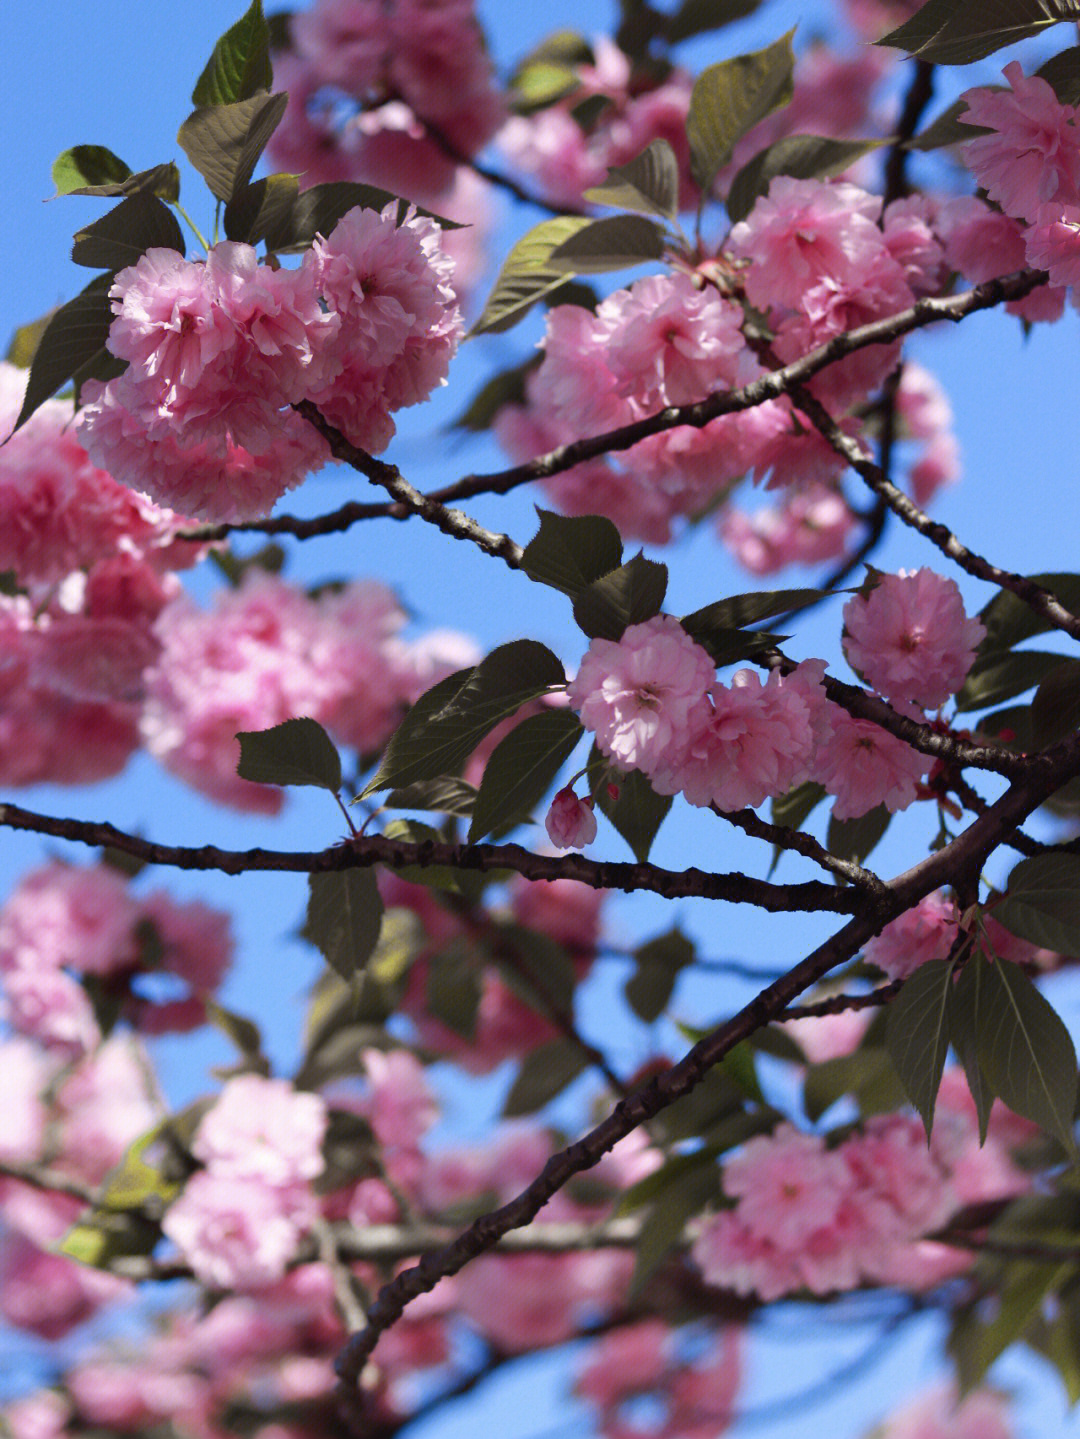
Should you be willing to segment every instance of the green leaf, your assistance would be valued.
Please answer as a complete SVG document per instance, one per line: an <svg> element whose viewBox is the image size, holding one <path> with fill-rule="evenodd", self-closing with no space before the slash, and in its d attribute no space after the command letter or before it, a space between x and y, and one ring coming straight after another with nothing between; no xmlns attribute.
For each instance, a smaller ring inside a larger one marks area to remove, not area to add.
<svg viewBox="0 0 1080 1439"><path fill-rule="evenodd" d="M245 14L220 37L192 93L192 103L199 107L219 106L245 100L271 89L273 81L270 59L270 31L262 10L261 0L254 0Z"/></svg>
<svg viewBox="0 0 1080 1439"><path fill-rule="evenodd" d="M77 264L114 271L135 264L148 249L156 247L173 249L183 256L185 252L184 235L171 209L152 193L142 192L128 197L97 221L75 233L71 259Z"/></svg>
<svg viewBox="0 0 1080 1439"><path fill-rule="evenodd" d="M482 990L481 979L475 959L475 951L466 939L453 940L443 949L430 956L425 988L426 1010L454 1033L471 1042L474 1036Z"/></svg>
<svg viewBox="0 0 1080 1439"><path fill-rule="evenodd" d="M734 596L714 602L682 618L680 622L693 639L714 629L740 629L776 615L786 614L806 607L825 597L825 592L817 589L804 588L787 590L754 592Z"/></svg>
<svg viewBox="0 0 1080 1439"><path fill-rule="evenodd" d="M657 795L641 771L633 770L623 774L614 769L609 780L617 785L618 797L612 800L605 781L596 786L593 777L600 771L611 769L609 763L594 745L589 761L588 770L596 806L603 813L630 848L639 864L647 862L653 841L673 802L672 797Z"/></svg>
<svg viewBox="0 0 1080 1439"><path fill-rule="evenodd" d="M738 140L764 118L791 101L794 57L791 45L792 30L766 48L711 65L698 75L691 97L687 126L693 176L703 194L708 194L719 171L727 162Z"/></svg>
<svg viewBox="0 0 1080 1439"><path fill-rule="evenodd" d="M556 709L525 718L502 739L486 762L468 834L468 843L476 843L486 835L520 822L546 795L560 769L579 742L584 730L578 717L570 710Z"/></svg>
<svg viewBox="0 0 1080 1439"><path fill-rule="evenodd" d="M336 795L342 784L341 760L336 748L324 729L313 718L293 718L262 732L238 732L241 754L237 770L239 777L258 783L321 787Z"/></svg>
<svg viewBox="0 0 1080 1439"><path fill-rule="evenodd" d="M992 906L993 918L1014 934L1030 943L1070 956L1080 955L1080 855L1065 853L1048 853L1023 860L1011 870L1006 894Z"/></svg>
<svg viewBox="0 0 1080 1439"><path fill-rule="evenodd" d="M180 184L179 171L175 163L170 161L133 174L129 172L126 178L118 180L105 180L98 183L84 185L63 191L63 194L96 197L119 197L138 194L154 194L166 203L175 204L179 198ZM55 163L54 167L64 161L66 156L88 148L93 149L99 147L75 147L74 151L64 152ZM71 178L75 178L66 162L61 172Z"/></svg>
<svg viewBox="0 0 1080 1439"><path fill-rule="evenodd" d="M839 820L831 816L829 821L826 844L829 853L837 858L863 864L888 829L892 816L885 805L881 804L862 816L846 820Z"/></svg>
<svg viewBox="0 0 1080 1439"><path fill-rule="evenodd" d="M84 193L87 187L96 187L102 185L117 185L131 176L132 170L113 152L104 146L80 145L61 152L51 167L51 176L56 186L57 196L74 193Z"/></svg>
<svg viewBox="0 0 1080 1439"><path fill-rule="evenodd" d="M537 507L540 530L524 549L520 567L533 580L553 587L574 598L594 581L618 568L622 557L622 541L616 526L609 519L598 516L562 516Z"/></svg>
<svg viewBox="0 0 1080 1439"><path fill-rule="evenodd" d="M738 171L731 184L725 202L731 221L740 221L749 214L757 200L766 194L773 179L780 175L804 179L825 179L841 173L865 154L888 143L879 139L839 140L821 136L798 134L783 137L758 153Z"/></svg>
<svg viewBox="0 0 1080 1439"><path fill-rule="evenodd" d="M1059 1016L1018 966L1001 958L991 962L977 960L988 965L984 977L984 1001L980 1010L980 1030L977 1038L979 1063L993 1091L1008 1107L1058 1138L1070 1155L1075 1154L1073 1127L1077 1089L1077 1060L1072 1041Z"/></svg>
<svg viewBox="0 0 1080 1439"><path fill-rule="evenodd" d="M592 582L576 596L574 607L574 618L583 632L591 638L620 639L627 626L644 622L659 614L666 593L668 577L667 566L648 560L640 552L629 561Z"/></svg>
<svg viewBox="0 0 1080 1439"><path fill-rule="evenodd" d="M289 100L285 93L273 95L258 94L233 103L196 109L181 126L177 138L188 159L204 178L217 199L228 202L244 190L265 147L284 115Z"/></svg>
<svg viewBox="0 0 1080 1439"><path fill-rule="evenodd" d="M1010 649L1023 640L1057 628L1010 591L1000 590L978 615L988 633L979 648L979 661L994 653ZM1080 613L1080 574L1054 572L1035 575L1028 577L1051 593L1072 613Z"/></svg>
<svg viewBox="0 0 1080 1439"><path fill-rule="evenodd" d="M559 216L542 222L526 233L512 248L503 265L481 314L469 336L506 330L518 322L537 301L564 283L567 277L565 269L555 267L549 262L557 246L594 222L583 216Z"/></svg>
<svg viewBox="0 0 1080 1439"><path fill-rule="evenodd" d="M887 1010L885 1044L909 1100L923 1119L928 1141L931 1133L936 1099L949 1045L949 1028L947 1018L954 963L948 960L934 960L921 964L907 980Z"/></svg>
<svg viewBox="0 0 1080 1439"><path fill-rule="evenodd" d="M515 714L522 705L566 683L565 671L555 655L543 645L533 640L519 640L500 646L472 671L462 672L437 686L439 704L433 699L417 714L427 696L421 697L391 738L377 773L363 791L363 796L388 787L399 787L446 774L456 774L479 743L497 724Z"/></svg>
<svg viewBox="0 0 1080 1439"><path fill-rule="evenodd" d="M753 14L760 6L762 0L683 0L682 4L665 20L663 32L668 44L674 44L698 34L712 31Z"/></svg>
<svg viewBox="0 0 1080 1439"><path fill-rule="evenodd" d="M891 1111L906 1102L907 1096L891 1057L883 1048L871 1046L809 1066L804 1080L803 1101L808 1118L815 1123L839 1099L849 1096L856 1099L862 1117Z"/></svg>
<svg viewBox="0 0 1080 1439"><path fill-rule="evenodd" d="M540 365L542 358L538 353L520 364L501 371L488 380L475 394L465 409L451 422L455 428L479 432L489 429L496 416L508 404L523 405L526 399L526 383L529 377Z"/></svg>
<svg viewBox="0 0 1080 1439"><path fill-rule="evenodd" d="M384 800L385 808L433 811L463 817L471 815L477 794L476 788L456 776L442 775L430 780L421 781L407 787L391 791Z"/></svg>
<svg viewBox="0 0 1080 1439"><path fill-rule="evenodd" d="M588 1067L589 1062L578 1044L569 1039L559 1038L547 1042L531 1052L524 1058L504 1103L502 1113L504 1117L511 1118L534 1113L552 1100Z"/></svg>
<svg viewBox="0 0 1080 1439"><path fill-rule="evenodd" d="M992 1364L1011 1345L1024 1335L1042 1311L1045 1298L1075 1272L1075 1265L1014 1259L1010 1264L992 1306L981 1304L967 1306L956 1313L946 1349L956 1365L961 1393L965 1395L982 1382Z"/></svg>
<svg viewBox="0 0 1080 1439"><path fill-rule="evenodd" d="M591 221L556 246L551 253L549 263L551 270L565 274L602 273L661 259L664 255L667 239L666 231L654 221L639 215L620 215Z"/></svg>
<svg viewBox="0 0 1080 1439"><path fill-rule="evenodd" d="M71 1227L57 1246L58 1252L85 1265L108 1270L121 1258L149 1256L161 1239L160 1226L134 1210L111 1211L95 1208Z"/></svg>
<svg viewBox="0 0 1080 1439"><path fill-rule="evenodd" d="M959 144L990 132L986 127L971 125L960 118L968 112L967 102L959 98L922 131L904 143L904 148L924 152ZM987 86L986 90L999 90L1005 87Z"/></svg>
<svg viewBox="0 0 1080 1439"><path fill-rule="evenodd" d="M1074 1406L1080 1401L1080 1294L1074 1288L1061 1293L1052 1318L1040 1314L1025 1332L1025 1342L1057 1368L1070 1404Z"/></svg>
<svg viewBox="0 0 1080 1439"><path fill-rule="evenodd" d="M346 981L362 972L376 947L383 917L383 905L373 868L358 868L349 870L309 874L309 898L303 936L316 946L333 969Z"/></svg>
<svg viewBox="0 0 1080 1439"><path fill-rule="evenodd" d="M262 1052L262 1040L258 1026L249 1019L226 1008L209 998L205 1003L207 1019L228 1038L249 1063L249 1067L265 1074L269 1074L269 1065Z"/></svg>
<svg viewBox="0 0 1080 1439"><path fill-rule="evenodd" d="M1074 46L1052 56L1039 67L1035 74L1050 84L1057 98L1062 105L1080 105L1080 47Z"/></svg>
<svg viewBox="0 0 1080 1439"><path fill-rule="evenodd" d="M679 1183L666 1186L661 1196L655 1202L642 1226L635 1253L635 1265L628 1296L632 1300L640 1295L672 1248L683 1240L687 1223L718 1197L719 1173L715 1160L706 1161L684 1167Z"/></svg>
<svg viewBox="0 0 1080 1439"><path fill-rule="evenodd" d="M771 814L772 822L798 831L812 811L825 797L824 787L816 782L806 781L788 791L785 795L774 798L771 802Z"/></svg>
<svg viewBox="0 0 1080 1439"><path fill-rule="evenodd" d="M21 369L29 369L45 330L55 311L51 310L37 319L16 328L3 358L10 364Z"/></svg>
<svg viewBox="0 0 1080 1439"><path fill-rule="evenodd" d="M671 144L665 138L652 141L643 151L627 164L609 168L607 178L604 182L585 191L584 198L591 202L625 210L640 211L674 220L678 213L679 165Z"/></svg>
<svg viewBox="0 0 1080 1439"><path fill-rule="evenodd" d="M113 317L108 291L115 277L110 273L94 278L75 298L59 308L51 317L43 332L31 365L24 401L15 425L16 430L27 421L39 406L81 370L103 358L112 359L105 345Z"/></svg>
<svg viewBox="0 0 1080 1439"><path fill-rule="evenodd" d="M976 1106L980 1145L985 1143L994 1094L984 1073L980 1059L980 1035L985 1027L986 980L987 962L982 955L975 954L964 966L949 995L948 1018L950 1041L964 1069L970 1091Z"/></svg>
<svg viewBox="0 0 1080 1439"><path fill-rule="evenodd" d="M548 36L522 58L512 73L508 85L508 97L513 108L518 114L529 114L553 104L571 94L582 85L577 67L596 63L593 50L584 37L571 30L560 30Z"/></svg>
<svg viewBox="0 0 1080 1439"><path fill-rule="evenodd" d="M1062 664L1063 655L1044 651L1026 650L989 657L985 660L977 660L957 696L957 709L961 712L982 709L1014 697L1042 683L1052 671Z"/></svg>
<svg viewBox="0 0 1080 1439"><path fill-rule="evenodd" d="M527 1005L545 1017L551 1015L552 1007L569 1014L573 1008L576 977L573 962L568 951L549 936L517 924L507 923L498 927L490 937L490 954L507 986Z"/></svg>
<svg viewBox="0 0 1080 1439"><path fill-rule="evenodd" d="M931 63L950 65L971 64L1005 46L1037 34L1055 23L1080 20L1080 0L929 0L912 18L878 40L876 44L905 50L910 54Z"/></svg>
<svg viewBox="0 0 1080 1439"><path fill-rule="evenodd" d="M1080 727L1080 661L1068 659L1063 661L1051 671L1036 691L1031 707L1034 747L1041 750L1075 733Z"/></svg>
<svg viewBox="0 0 1080 1439"><path fill-rule="evenodd" d="M224 213L224 227L227 238L255 246L273 233L290 224L299 194L299 178L291 174L278 173L247 185L227 204Z"/></svg>
<svg viewBox="0 0 1080 1439"><path fill-rule="evenodd" d="M635 970L626 983L624 990L627 1001L639 1018L648 1023L655 1021L663 1012L669 1002L679 971L693 963L695 955L694 945L678 928L674 928L638 947L634 952Z"/></svg>
<svg viewBox="0 0 1080 1439"><path fill-rule="evenodd" d="M381 211L391 204L398 204L396 224L400 226L408 215L411 202L379 187L351 181L336 181L314 185L299 192L294 198L290 209L267 218L267 229L264 238L267 249L276 253L297 253L309 248L317 234L328 236L343 216L356 207ZM433 220L445 229L462 228L459 224L420 206L415 206L415 212Z"/></svg>

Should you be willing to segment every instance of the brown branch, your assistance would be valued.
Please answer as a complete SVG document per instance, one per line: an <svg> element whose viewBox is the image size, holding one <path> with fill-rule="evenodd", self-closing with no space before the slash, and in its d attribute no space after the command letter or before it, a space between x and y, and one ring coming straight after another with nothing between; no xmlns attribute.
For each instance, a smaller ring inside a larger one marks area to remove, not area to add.
<svg viewBox="0 0 1080 1439"><path fill-rule="evenodd" d="M841 1013L883 1006L898 994L903 985L904 980L896 980L863 994L836 994L824 999L803 1005L790 1005L779 1017L780 1022L797 1019L821 1017Z"/></svg>
<svg viewBox="0 0 1080 1439"><path fill-rule="evenodd" d="M383 864L393 869L440 866L482 872L512 870L531 880L573 879L598 889L654 892L669 898L698 897L752 904L772 912L823 911L846 914L856 909L857 895L817 881L779 886L734 873L711 873L694 867L674 872L648 864L596 861L579 854L556 856L534 854L518 845L455 844L427 841L416 844L379 835L356 837L322 851L294 852L259 849L225 851L215 846L185 847L157 843L123 831L110 824L47 816L10 804L0 804L0 826L44 834L95 847L112 847L152 864L190 870L213 870L231 874L255 871L326 873Z"/></svg>
<svg viewBox="0 0 1080 1439"><path fill-rule="evenodd" d="M885 894L885 884L877 874L852 861L843 860L832 855L812 836L787 826L765 822L751 808L736 812L723 810L713 805L713 812L753 837L765 840L782 849L801 854L829 872L875 895Z"/></svg>
<svg viewBox="0 0 1080 1439"><path fill-rule="evenodd" d="M44 1165L22 1164L7 1160L0 1160L0 1178L15 1180L46 1193L64 1194L88 1205L94 1204L98 1198L96 1188Z"/></svg>

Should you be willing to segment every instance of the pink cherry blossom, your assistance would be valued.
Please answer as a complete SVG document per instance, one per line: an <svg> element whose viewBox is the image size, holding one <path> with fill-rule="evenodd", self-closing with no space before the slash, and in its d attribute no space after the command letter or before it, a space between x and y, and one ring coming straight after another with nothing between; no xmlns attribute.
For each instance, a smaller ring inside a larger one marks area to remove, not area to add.
<svg viewBox="0 0 1080 1439"><path fill-rule="evenodd" d="M868 594L854 595L844 607L844 649L849 662L871 686L895 704L914 704L927 709L938 708L960 688L973 662L978 645L986 635L980 620L967 617L956 582L926 569L881 576Z"/></svg>
<svg viewBox="0 0 1080 1439"><path fill-rule="evenodd" d="M381 1143L398 1148L413 1147L438 1118L438 1101L427 1080L424 1068L414 1056L405 1049L386 1051L371 1048L363 1052L364 1065L370 1084L370 1094L365 1105L372 1126Z"/></svg>
<svg viewBox="0 0 1080 1439"><path fill-rule="evenodd" d="M936 890L888 925L864 947L864 957L893 979L906 979L921 963L947 958L958 931L958 917L955 902Z"/></svg>
<svg viewBox="0 0 1080 1439"><path fill-rule="evenodd" d="M1080 285L1080 203L1063 206L1048 204L1039 206L1031 227L1025 236L1026 260L1031 267L1048 271L1052 285L1062 287Z"/></svg>
<svg viewBox="0 0 1080 1439"><path fill-rule="evenodd" d="M890 812L902 811L916 799L919 785L929 767L929 759L871 721L855 719L837 706L833 708L833 730L831 738L814 756L812 777L824 785L828 793L837 796L832 812L836 819L856 818L883 803Z"/></svg>
<svg viewBox="0 0 1080 1439"><path fill-rule="evenodd" d="M189 1179L180 1197L170 1205L161 1224L164 1232L176 1245L199 1281L214 1289L260 1289L280 1279L294 1254L314 1208L306 1190L283 1190L258 1179L200 1170Z"/></svg>
<svg viewBox="0 0 1080 1439"><path fill-rule="evenodd" d="M940 210L934 226L944 242L947 263L976 284L1024 268L1027 263L1024 228L1017 220L994 209L977 196L964 196L947 201ZM1044 285L1037 288L1021 300L1008 302L1006 309L1028 322L1052 322L1061 317L1065 297L1064 290L1058 285Z"/></svg>
<svg viewBox="0 0 1080 1439"><path fill-rule="evenodd" d="M258 1181L262 1185L283 1187L318 1177L326 1165L320 1148L328 1121L327 1105L320 1095L296 1091L288 1081L244 1073L227 1081L218 1099L201 1120L191 1146L193 1152L215 1177Z"/></svg>
<svg viewBox="0 0 1080 1439"><path fill-rule="evenodd" d="M568 787L559 791L552 800L545 821L546 830L553 845L560 849L582 849L596 838L597 824L590 797L582 800Z"/></svg>
<svg viewBox="0 0 1080 1439"><path fill-rule="evenodd" d="M763 576L774 573L792 564L814 564L842 556L855 521L850 508L842 494L828 487L812 486L804 490L793 489L786 494L778 507L761 507L750 515L735 507L726 507L719 513L718 528L720 538L736 560L750 573Z"/></svg>
<svg viewBox="0 0 1080 1439"><path fill-rule="evenodd" d="M878 1439L1014 1439L1015 1432L1008 1421L1009 1401L1005 1394L981 1388L970 1389L962 1399L953 1388L933 1389L892 1412L874 1432Z"/></svg>

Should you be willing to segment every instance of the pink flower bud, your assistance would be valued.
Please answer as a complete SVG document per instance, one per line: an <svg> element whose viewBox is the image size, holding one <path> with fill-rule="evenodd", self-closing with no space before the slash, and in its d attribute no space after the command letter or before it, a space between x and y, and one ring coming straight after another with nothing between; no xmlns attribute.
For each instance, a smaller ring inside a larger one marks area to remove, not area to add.
<svg viewBox="0 0 1080 1439"><path fill-rule="evenodd" d="M555 794L545 821L547 832L553 844L559 849L582 848L594 840L597 832L596 818L592 811L592 798L580 799L569 786Z"/></svg>

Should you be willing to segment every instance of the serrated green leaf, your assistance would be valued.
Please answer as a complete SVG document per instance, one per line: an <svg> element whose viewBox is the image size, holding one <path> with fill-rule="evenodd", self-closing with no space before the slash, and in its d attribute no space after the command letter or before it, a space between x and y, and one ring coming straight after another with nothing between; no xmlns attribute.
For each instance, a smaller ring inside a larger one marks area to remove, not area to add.
<svg viewBox="0 0 1080 1439"><path fill-rule="evenodd" d="M237 733L242 753L237 770L239 777L258 783L321 787L337 795L342 783L341 760L336 748L324 729L314 719L303 717L288 720L265 731Z"/></svg>
<svg viewBox="0 0 1080 1439"><path fill-rule="evenodd" d="M977 1038L979 1063L994 1093L1014 1112L1029 1119L1060 1140L1070 1154L1074 1154L1073 1122L1077 1091L1077 1060L1072 1041L1059 1016L1018 966L1001 958L989 963L983 976L984 1000L980 1009L980 1028Z"/></svg>
<svg viewBox="0 0 1080 1439"><path fill-rule="evenodd" d="M226 203L240 194L248 183L265 147L284 115L289 100L285 93L272 95L257 94L234 103L197 108L181 126L177 138L188 159L204 178L215 197Z"/></svg>
<svg viewBox="0 0 1080 1439"><path fill-rule="evenodd" d="M290 224L299 194L299 176L280 172L247 185L226 205L223 218L226 238L254 246L265 240L267 236Z"/></svg>
<svg viewBox="0 0 1080 1439"><path fill-rule="evenodd" d="M971 1095L976 1106L980 1145L985 1143L994 1094L981 1066L979 1037L985 1027L986 978L987 960L977 953L963 967L949 994L948 1019L950 1041L963 1067Z"/></svg>
<svg viewBox="0 0 1080 1439"><path fill-rule="evenodd" d="M566 270L552 266L551 257L556 247L594 222L583 216L559 216L542 222L529 231L513 246L502 267L479 318L470 332L470 336L506 330L518 322L536 302L566 281Z"/></svg>
<svg viewBox="0 0 1080 1439"><path fill-rule="evenodd" d="M1052 671L1062 663L1063 655L1044 651L1026 650L1006 653L977 660L957 696L956 702L958 711L963 712L985 708L1016 696L1042 683Z"/></svg>
<svg viewBox="0 0 1080 1439"><path fill-rule="evenodd" d="M988 633L979 647L977 665L987 657L1011 648L1024 640L1057 628L1010 591L1000 590L980 612L979 617ZM1080 574L1054 572L1033 575L1029 578L1051 593L1072 613L1080 613Z"/></svg>
<svg viewBox="0 0 1080 1439"><path fill-rule="evenodd" d="M1054 91L1057 99L1063 105L1080 105L1080 47L1073 46L1052 56L1035 71L1036 76L1046 81Z"/></svg>
<svg viewBox="0 0 1080 1439"><path fill-rule="evenodd" d="M55 312L44 329L31 364L24 400L14 429L26 422L39 406L82 369L103 357L113 359L105 347L113 316L108 291L115 277L110 273L94 278L77 296Z"/></svg>
<svg viewBox="0 0 1080 1439"><path fill-rule="evenodd" d="M643 151L627 164L609 168L606 181L583 192L584 198L594 203L626 210L646 212L674 221L678 213L679 183L679 164L671 144L665 138L652 141Z"/></svg>
<svg viewBox="0 0 1080 1439"><path fill-rule="evenodd" d="M933 960L920 965L908 979L888 1008L885 1036L886 1047L909 1100L923 1119L928 1141L931 1135L935 1104L949 1045L948 1010L954 963L947 960Z"/></svg>
<svg viewBox="0 0 1080 1439"><path fill-rule="evenodd" d="M537 507L540 529L525 548L520 567L533 580L553 587L573 598L594 581L618 568L622 557L622 540L612 520L598 516L563 516Z"/></svg>
<svg viewBox="0 0 1080 1439"><path fill-rule="evenodd" d="M673 44L702 33L713 31L752 14L759 8L762 0L684 0L670 16L664 18L663 34L668 43Z"/></svg>
<svg viewBox="0 0 1080 1439"><path fill-rule="evenodd" d="M1080 955L1080 855L1065 853L1049 853L1022 860L1010 873L1007 892L992 908L993 917L1012 933L1034 945L1047 948L1069 956Z"/></svg>
<svg viewBox="0 0 1080 1439"><path fill-rule="evenodd" d="M153 194L168 204L175 204L179 197L180 187L180 176L176 163L169 161L133 174L129 173L124 179L84 185L62 192L67 195L95 197L119 197L138 194Z"/></svg>
<svg viewBox="0 0 1080 1439"><path fill-rule="evenodd" d="M667 241L667 232L654 221L639 215L627 214L590 221L555 247L548 262L551 269L566 274L604 273L662 259Z"/></svg>
<svg viewBox="0 0 1080 1439"><path fill-rule="evenodd" d="M471 1041L475 1034L477 1015L482 993L481 977L471 948L466 940L457 940L429 957L425 989L426 1009L433 1017L462 1038Z"/></svg>
<svg viewBox="0 0 1080 1439"><path fill-rule="evenodd" d="M218 39L208 62L195 85L192 95L192 103L199 107L217 106L245 100L260 92L269 91L273 82L270 58L270 31L262 9L261 0L254 0L245 14Z"/></svg>
<svg viewBox="0 0 1080 1439"><path fill-rule="evenodd" d="M383 916L383 905L373 868L357 868L351 870L309 874L309 897L303 935L318 948L332 968L344 979L348 980L362 972L377 945Z"/></svg>
<svg viewBox="0 0 1080 1439"><path fill-rule="evenodd" d="M761 151L739 170L732 182L725 201L730 219L734 222L745 219L758 199L766 194L773 179L780 175L803 179L825 179L841 173L864 155L888 142L880 139L864 139L840 140L822 136L798 134L783 137Z"/></svg>
<svg viewBox="0 0 1080 1439"><path fill-rule="evenodd" d="M622 775L616 770L609 779L595 787L594 776L610 767L608 762L594 745L589 761L588 770L597 808L601 811L628 845L639 863L647 862L653 841L673 802L672 797L657 795L643 774L635 769ZM606 787L608 782L615 783L619 792L613 800Z"/></svg>
<svg viewBox="0 0 1080 1439"><path fill-rule="evenodd" d="M792 30L768 47L709 66L698 76L692 91L687 126L693 176L703 194L708 194L719 171L727 163L738 140L765 117L791 101L794 57L791 45Z"/></svg>
<svg viewBox="0 0 1080 1439"><path fill-rule="evenodd" d="M467 842L476 844L486 835L521 821L546 795L560 769L579 742L584 731L580 721L571 710L556 709L525 718L504 737L487 760L474 807Z"/></svg>
<svg viewBox="0 0 1080 1439"><path fill-rule="evenodd" d="M385 808L427 810L463 817L471 815L477 792L474 786L455 776L442 775L430 780L422 781L404 788L391 791L384 800Z"/></svg>
<svg viewBox="0 0 1080 1439"><path fill-rule="evenodd" d="M1031 708L1034 747L1041 750L1076 732L1080 727L1080 661L1068 659L1063 661L1047 675L1035 693Z"/></svg>
<svg viewBox="0 0 1080 1439"><path fill-rule="evenodd" d="M125 162L105 146L79 145L61 152L51 167L51 176L56 186L56 196L84 192L86 187L119 184L133 174Z"/></svg>
<svg viewBox="0 0 1080 1439"><path fill-rule="evenodd" d="M876 44L901 49L927 62L948 65L971 64L1005 46L1037 34L1051 25L1080 19L1080 0L929 0L911 19L879 39Z"/></svg>
<svg viewBox="0 0 1080 1439"><path fill-rule="evenodd" d="M839 820L830 815L826 844L829 853L837 858L863 864L885 833L893 816L882 803L862 816L846 820Z"/></svg>
<svg viewBox="0 0 1080 1439"><path fill-rule="evenodd" d="M648 560L640 552L628 562L596 579L578 593L574 602L574 619L585 634L591 638L619 639L627 627L651 619L659 613L666 593L668 577L667 566Z"/></svg>
<svg viewBox="0 0 1080 1439"><path fill-rule="evenodd" d="M786 614L806 607L825 597L825 592L817 589L805 588L785 590L754 592L738 595L714 602L681 618L680 623L692 638L713 629L741 629L776 615Z"/></svg>
<svg viewBox="0 0 1080 1439"><path fill-rule="evenodd" d="M559 1038L547 1042L531 1052L523 1059L503 1106L502 1115L507 1118L517 1117L534 1113L555 1098L587 1068L589 1061L583 1054L579 1045L569 1039Z"/></svg>
<svg viewBox="0 0 1080 1439"><path fill-rule="evenodd" d="M415 705L391 739L377 773L362 793L366 795L383 788L400 787L441 775L457 773L478 744L497 724L515 714L523 704L567 683L562 665L548 648L533 640L519 640L498 647L477 667L435 687L442 704L431 701L418 713Z"/></svg>
<svg viewBox="0 0 1080 1439"><path fill-rule="evenodd" d="M157 247L173 249L183 256L185 252L184 236L176 217L164 203L150 192L142 192L128 197L98 220L75 233L71 258L76 264L113 271L135 264L148 249Z"/></svg>

